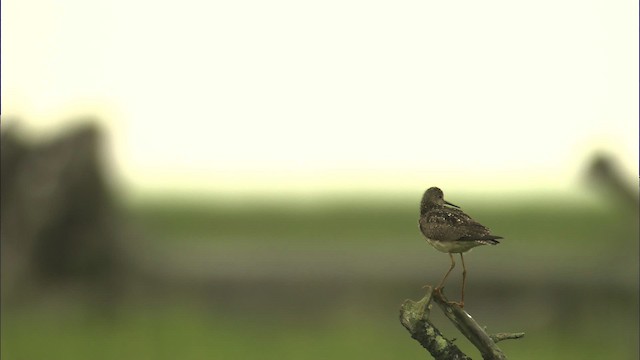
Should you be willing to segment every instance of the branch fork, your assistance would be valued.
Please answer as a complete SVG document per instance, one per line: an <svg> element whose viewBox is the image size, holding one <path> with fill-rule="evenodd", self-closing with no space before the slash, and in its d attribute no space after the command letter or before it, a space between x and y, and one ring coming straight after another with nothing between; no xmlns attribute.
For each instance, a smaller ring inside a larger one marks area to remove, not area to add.
<svg viewBox="0 0 640 360"><path fill-rule="evenodd" d="M431 287L427 287L427 294L419 301L406 300L402 305L400 311L400 320L403 326L410 332L411 336L421 344L436 360L471 359L458 348L452 341L445 338L439 330L429 320L432 299L438 305L445 315L466 338L479 350L484 360L502 360L507 359L504 353L495 343L509 339L518 339L523 337L525 333L499 333L490 335L465 311L456 303L448 301L441 291L434 291Z"/></svg>

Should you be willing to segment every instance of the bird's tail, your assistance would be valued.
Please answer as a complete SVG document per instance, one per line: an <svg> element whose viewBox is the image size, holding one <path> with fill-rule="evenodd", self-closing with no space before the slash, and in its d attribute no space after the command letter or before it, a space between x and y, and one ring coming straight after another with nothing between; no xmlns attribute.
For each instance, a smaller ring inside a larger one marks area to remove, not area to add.
<svg viewBox="0 0 640 360"><path fill-rule="evenodd" d="M478 239L479 242L486 245L496 245L500 243L501 242L497 240L502 238L501 236L493 235L486 235L488 236L484 236L482 239Z"/></svg>
<svg viewBox="0 0 640 360"><path fill-rule="evenodd" d="M488 245L496 245L500 243L501 242L497 240L499 239L503 239L503 237L494 235L486 235L481 238L475 237L463 237L457 240L464 241L471 241L475 242L479 244Z"/></svg>
<svg viewBox="0 0 640 360"><path fill-rule="evenodd" d="M501 242L496 239L485 239L481 240L477 240L479 243L487 245L496 245L500 243Z"/></svg>

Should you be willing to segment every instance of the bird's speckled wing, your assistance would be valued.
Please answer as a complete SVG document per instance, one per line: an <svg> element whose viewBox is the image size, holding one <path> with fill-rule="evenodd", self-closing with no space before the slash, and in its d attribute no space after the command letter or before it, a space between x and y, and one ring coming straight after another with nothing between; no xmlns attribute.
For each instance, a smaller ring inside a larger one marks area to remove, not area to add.
<svg viewBox="0 0 640 360"><path fill-rule="evenodd" d="M489 241L502 238L502 237L491 234L489 229L476 221L460 210L443 206L431 209L423 216L419 220L420 229L426 237L433 240L450 241L462 240L461 241L487 240Z"/></svg>

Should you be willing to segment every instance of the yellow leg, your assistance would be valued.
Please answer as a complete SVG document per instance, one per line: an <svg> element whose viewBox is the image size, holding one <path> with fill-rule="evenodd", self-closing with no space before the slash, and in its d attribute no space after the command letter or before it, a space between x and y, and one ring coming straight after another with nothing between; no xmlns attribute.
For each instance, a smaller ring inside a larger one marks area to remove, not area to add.
<svg viewBox="0 0 640 360"><path fill-rule="evenodd" d="M460 253L461 260L463 268L462 279L462 284L461 299L460 306L463 307L464 307L464 292L466 281L466 267L464 262L463 253Z"/></svg>
<svg viewBox="0 0 640 360"><path fill-rule="evenodd" d="M451 272L455 266L455 262L453 257L451 253L449 253L451 261L451 265L449 269L443 278L440 283L436 288L436 290L442 289L443 286L446 280L446 279Z"/></svg>

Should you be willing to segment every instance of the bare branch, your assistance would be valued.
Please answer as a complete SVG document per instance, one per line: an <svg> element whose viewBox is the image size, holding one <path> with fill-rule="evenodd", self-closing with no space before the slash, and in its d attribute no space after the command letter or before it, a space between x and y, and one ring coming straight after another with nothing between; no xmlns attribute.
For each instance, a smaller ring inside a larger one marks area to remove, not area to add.
<svg viewBox="0 0 640 360"><path fill-rule="evenodd" d="M523 332L519 332L517 333L501 333L493 334L489 335L492 340L496 343L500 341L511 339L519 339L523 337L524 337L525 333Z"/></svg>
<svg viewBox="0 0 640 360"><path fill-rule="evenodd" d="M465 359L471 359L449 340L445 338L437 328L429 321L430 303L433 298L447 317L466 338L478 349L485 360L505 360L506 356L496 344L500 341L510 339L518 339L523 337L525 333L500 333L488 335L482 327L478 325L476 321L456 303L449 302L440 291L433 291L429 286L426 297L417 302L407 300L402 304L400 315L401 323L422 346L427 349L436 360Z"/></svg>
<svg viewBox="0 0 640 360"><path fill-rule="evenodd" d="M455 345L443 336L441 332L429 321L430 304L432 296L432 289L428 287L426 296L418 301L407 300L402 304L400 312L400 320L402 324L410 333L412 338L416 340L437 360L472 360L466 355Z"/></svg>
<svg viewBox="0 0 640 360"><path fill-rule="evenodd" d="M460 332L478 349L485 360L505 360L506 356L494 341L474 319L457 304L448 301L441 291L435 291L433 297L435 301ZM520 337L525 335L522 333Z"/></svg>

